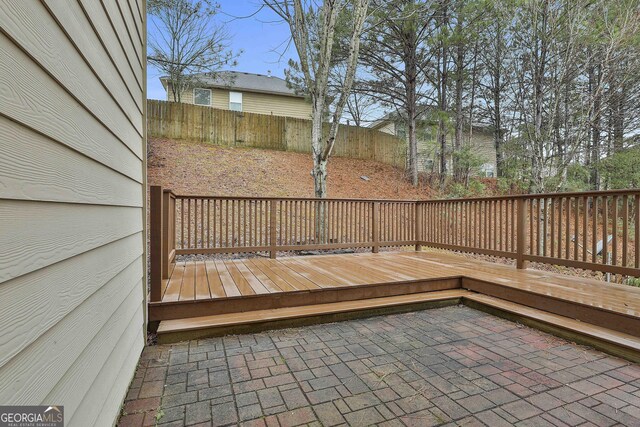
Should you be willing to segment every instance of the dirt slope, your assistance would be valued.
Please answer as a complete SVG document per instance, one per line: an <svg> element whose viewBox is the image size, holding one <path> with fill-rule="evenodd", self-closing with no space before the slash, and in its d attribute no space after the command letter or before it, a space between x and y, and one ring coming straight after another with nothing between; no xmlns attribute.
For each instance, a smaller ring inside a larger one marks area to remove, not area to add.
<svg viewBox="0 0 640 427"><path fill-rule="evenodd" d="M313 197L313 180L311 176L312 160L310 155L269 150L218 147L210 144L162 139L149 139L148 178L149 185L159 185L172 189L179 194L240 196ZM413 188L404 180L400 170L378 162L334 157L329 162L328 197L404 199L427 199L430 193L428 187ZM361 176L369 177L369 181L363 180Z"/></svg>

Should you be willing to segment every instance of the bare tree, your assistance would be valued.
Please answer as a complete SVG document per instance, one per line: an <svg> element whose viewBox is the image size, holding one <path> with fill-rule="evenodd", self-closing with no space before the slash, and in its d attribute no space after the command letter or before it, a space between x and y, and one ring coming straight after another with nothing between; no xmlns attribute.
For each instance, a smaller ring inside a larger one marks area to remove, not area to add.
<svg viewBox="0 0 640 427"><path fill-rule="evenodd" d="M265 4L278 14L289 26L291 34L299 59L297 63L290 62L295 71L299 71L306 90L311 98L312 108L312 132L311 139L313 162L314 191L316 197L323 198L327 196L327 163L335 144L339 123L353 84L359 53L361 33L366 19L369 0L325 0L317 7L315 1L291 0L264 0ZM351 22L348 29L349 39L344 61L346 70L340 93L336 96L335 100L328 96L330 87L329 80L332 68L338 60L335 47L339 31L338 25L340 14L350 12ZM323 122L328 112L330 117L330 127L327 135L323 137ZM330 105L333 110L329 113Z"/></svg>
<svg viewBox="0 0 640 427"><path fill-rule="evenodd" d="M149 19L152 29L149 33L149 45L148 61L166 76L173 100L180 102L182 92L204 75L212 77L225 66L235 65L235 55L228 47L230 37L224 26L213 22L220 6L208 0L148 0L147 10L152 19Z"/></svg>

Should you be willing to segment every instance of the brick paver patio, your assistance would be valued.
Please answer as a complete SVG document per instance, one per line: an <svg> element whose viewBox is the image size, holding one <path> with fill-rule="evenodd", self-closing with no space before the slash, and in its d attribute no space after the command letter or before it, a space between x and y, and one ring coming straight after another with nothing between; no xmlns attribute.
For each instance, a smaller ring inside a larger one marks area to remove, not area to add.
<svg viewBox="0 0 640 427"><path fill-rule="evenodd" d="M162 425L249 425L290 426L304 424L329 426L340 425L408 425L567 426L640 426L640 366L508 321L465 307L450 307L425 311L248 335L224 337L146 348L125 403L119 426Z"/></svg>

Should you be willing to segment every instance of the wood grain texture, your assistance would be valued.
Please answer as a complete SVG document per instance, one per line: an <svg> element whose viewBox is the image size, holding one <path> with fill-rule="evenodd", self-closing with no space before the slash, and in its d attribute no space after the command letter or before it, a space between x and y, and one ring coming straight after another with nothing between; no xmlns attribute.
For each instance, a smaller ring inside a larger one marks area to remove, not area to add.
<svg viewBox="0 0 640 427"><path fill-rule="evenodd" d="M142 2L83 0L47 0L23 2L0 0L0 152L0 266L0 402L23 404L43 404L53 400L65 406L67 426L114 425L145 341L144 251L145 185L145 61L146 13Z"/></svg>
<svg viewBox="0 0 640 427"><path fill-rule="evenodd" d="M110 24L114 34L118 41L119 47L125 54L127 60L125 64L119 64L123 66L129 65L134 74L138 82L142 88L142 71L140 53L136 48L129 37L126 25L115 1L99 0L105 14ZM83 4L88 4L85 0ZM93 2L98 4L98 1Z"/></svg>
<svg viewBox="0 0 640 427"><path fill-rule="evenodd" d="M107 88L111 96L113 96L135 126L142 132L144 127L140 120L140 116L144 105L142 101L142 92L135 84L135 79L133 75L129 75L118 67L116 62L110 53L109 47L103 41L98 34L92 31L86 31L92 24L77 1L62 2L53 0L45 0L44 3L50 14L64 30L68 37L99 79ZM130 88L132 81L134 86Z"/></svg>
<svg viewBox="0 0 640 427"><path fill-rule="evenodd" d="M143 330L142 326L143 306L134 307L119 307L117 312L122 318L112 320L113 328L104 328L97 333L94 339L75 362L56 386L46 397L44 401L67 401L73 403L65 407L65 416L69 412L69 426L79 426L86 425L88 419L93 421L87 425L109 425L105 420L95 420L102 406L91 403L108 395L108 387L117 387L122 394L122 385L126 388L135 371L136 364L130 362L135 362L139 357L143 347ZM105 407L112 408L118 403L122 401L123 395L114 401L104 400ZM128 296L127 300L134 300L134 296ZM127 384L123 384L123 378L127 378ZM122 373L124 377L118 378ZM100 381L105 384L99 385Z"/></svg>
<svg viewBox="0 0 640 427"><path fill-rule="evenodd" d="M30 402L42 402L50 391L54 389L75 361L99 334L100 330L104 327L112 333L121 334L133 313L141 307L141 298L134 298L136 292L140 292L141 287L131 286L141 282L142 271L141 263L132 263L76 309L57 323L46 333L0 368L0 399L10 404L26 404ZM72 404L74 400L63 400L65 405ZM96 373L101 365L93 367ZM40 387L33 387L34 382L38 383Z"/></svg>
<svg viewBox="0 0 640 427"><path fill-rule="evenodd" d="M2 102L0 106L0 113L44 134L88 156L137 181L142 183L142 173L141 160L126 146L92 116L19 48L14 45L6 36L0 33L0 83Z"/></svg>
<svg viewBox="0 0 640 427"><path fill-rule="evenodd" d="M81 427L86 420L92 420L89 424L98 426L105 420L109 420L113 414L119 412L129 386L137 367L135 361L139 359L144 346L146 333L141 330L132 340L130 345L123 338L118 349L118 353L112 355L108 362L103 368L72 418L68 425ZM140 319L135 315L130 327L134 328L139 325ZM104 399L104 406L100 407L90 403L100 399ZM105 423L103 427L112 427ZM112 388L107 392L109 384ZM118 362L122 362L119 368ZM114 379L114 372L117 373ZM124 353L128 349L128 353Z"/></svg>
<svg viewBox="0 0 640 427"><path fill-rule="evenodd" d="M101 164L46 137L4 117L0 116L0 186L0 198L10 199L80 203L142 207L142 186L137 182Z"/></svg>
<svg viewBox="0 0 640 427"><path fill-rule="evenodd" d="M0 323L3 327L0 331L0 367L46 332L119 273L133 262L139 262L142 254L142 244L138 235L133 235L50 266L22 276L4 283L0 287Z"/></svg>
<svg viewBox="0 0 640 427"><path fill-rule="evenodd" d="M142 219L139 208L14 201L3 201L0 205L0 222L3 232L0 236L0 283L47 266L130 235L142 232Z"/></svg>
<svg viewBox="0 0 640 427"><path fill-rule="evenodd" d="M86 14L95 33L100 39L102 43L106 48L109 55L127 84L132 95L136 100L142 106L145 100L143 95L142 70L136 70L130 65L128 57L123 49L110 21L108 16L100 1L90 0L77 0L84 13ZM56 0L46 0L51 5Z"/></svg>
<svg viewBox="0 0 640 427"><path fill-rule="evenodd" d="M44 6L37 2L5 2L0 9L0 18L7 34L44 69L50 74L88 110L94 115L141 159L142 153L139 141L142 136L142 124L140 120L133 120L126 115L96 75L93 69L88 65L61 28L52 21L52 17Z"/></svg>

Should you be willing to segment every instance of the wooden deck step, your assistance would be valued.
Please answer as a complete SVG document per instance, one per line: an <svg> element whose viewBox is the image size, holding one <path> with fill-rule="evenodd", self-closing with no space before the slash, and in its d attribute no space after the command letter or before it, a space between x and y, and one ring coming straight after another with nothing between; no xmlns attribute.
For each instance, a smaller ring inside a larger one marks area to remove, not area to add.
<svg viewBox="0 0 640 427"><path fill-rule="evenodd" d="M158 336L158 343L163 344L185 340L224 335L226 334L256 332L262 330L300 326L317 323L329 322L418 309L439 307L461 303L462 298L471 293L461 289L450 290L429 292L340 302L244 312L214 315L174 320L164 320L160 322L157 332Z"/></svg>
<svg viewBox="0 0 640 427"><path fill-rule="evenodd" d="M610 354L616 355L635 362L640 362L640 338L621 332L598 326L578 320L482 294L469 291L463 298L463 303L473 308L482 310L498 316L513 320L578 343L588 345Z"/></svg>

